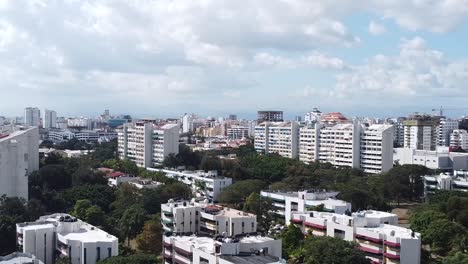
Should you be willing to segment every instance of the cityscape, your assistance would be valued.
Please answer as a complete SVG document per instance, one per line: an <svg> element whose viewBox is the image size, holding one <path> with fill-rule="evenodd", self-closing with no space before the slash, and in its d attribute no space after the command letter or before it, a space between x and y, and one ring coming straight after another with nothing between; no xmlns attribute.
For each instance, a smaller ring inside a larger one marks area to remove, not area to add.
<svg viewBox="0 0 468 264"><path fill-rule="evenodd" d="M368 0L364 1L306 0L235 1L225 0L78 0L56 1L30 0L0 0L0 264L457 264L468 264L468 114L466 86L468 79L468 0Z"/></svg>

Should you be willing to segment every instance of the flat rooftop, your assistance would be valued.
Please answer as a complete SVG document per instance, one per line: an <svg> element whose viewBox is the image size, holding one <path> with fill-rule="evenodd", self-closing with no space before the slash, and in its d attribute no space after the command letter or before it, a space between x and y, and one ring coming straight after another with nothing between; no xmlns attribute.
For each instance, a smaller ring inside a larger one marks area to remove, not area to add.
<svg viewBox="0 0 468 264"><path fill-rule="evenodd" d="M207 253L214 254L215 250L214 246L216 241L213 239L209 237L205 237L187 236L177 236L173 238L176 240L174 241L181 243L190 245L194 248L200 249L201 250Z"/></svg>
<svg viewBox="0 0 468 264"><path fill-rule="evenodd" d="M369 232L379 233L383 233L387 236L392 236L407 239L420 239L420 234L415 232L414 233L414 237L412 236L413 232L411 229L409 229L402 227L393 225L381 224L380 226L374 227L356 227L356 230L365 230Z"/></svg>
<svg viewBox="0 0 468 264"><path fill-rule="evenodd" d="M281 263L280 259L269 255L264 255L266 256L260 255L252 255L248 256L220 256L220 259L221 258L232 263L245 264L262 264L277 263Z"/></svg>

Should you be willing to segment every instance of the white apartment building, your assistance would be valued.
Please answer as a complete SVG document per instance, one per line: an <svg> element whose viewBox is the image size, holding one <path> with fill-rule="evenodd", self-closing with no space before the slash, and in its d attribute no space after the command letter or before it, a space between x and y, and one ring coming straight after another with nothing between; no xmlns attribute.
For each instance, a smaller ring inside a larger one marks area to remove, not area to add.
<svg viewBox="0 0 468 264"><path fill-rule="evenodd" d="M393 166L393 141L394 127L391 125L372 125L362 131L360 142L361 147L360 154L360 168L366 172L371 173L377 173L389 171Z"/></svg>
<svg viewBox="0 0 468 264"><path fill-rule="evenodd" d="M184 133L193 132L194 130L193 119L193 115L189 114L185 114L182 119L182 132Z"/></svg>
<svg viewBox="0 0 468 264"><path fill-rule="evenodd" d="M440 118L426 115L418 115L416 114L411 116L406 120L403 121L404 129L404 148L408 148L422 150L435 150L438 143L439 134Z"/></svg>
<svg viewBox="0 0 468 264"><path fill-rule="evenodd" d="M451 134L453 131L458 129L458 125L459 125L457 120L452 120L444 117L440 119L439 127L438 125L437 130L437 146L450 146L450 138Z"/></svg>
<svg viewBox="0 0 468 264"><path fill-rule="evenodd" d="M24 125L27 126L40 126L40 115L41 117L40 110L36 107L27 107L26 109L25 107L24 118Z"/></svg>
<svg viewBox="0 0 468 264"><path fill-rule="evenodd" d="M320 122L320 119L322 115L322 112L317 109L319 108L315 108L310 112L306 113L305 118L304 116L304 121L307 123L313 123Z"/></svg>
<svg viewBox="0 0 468 264"><path fill-rule="evenodd" d="M227 128L226 133L226 135L228 138L233 140L240 139L248 138L249 134L249 127L244 126L232 125L231 127Z"/></svg>
<svg viewBox="0 0 468 264"><path fill-rule="evenodd" d="M67 214L54 214L40 217L36 222L21 223L16 225L17 239L18 245L22 252L32 254L46 264L54 264L57 257L65 257L69 259L71 264L95 264L97 261L118 255L118 239L94 226L88 224Z"/></svg>
<svg viewBox="0 0 468 264"><path fill-rule="evenodd" d="M224 189L232 184L232 180L231 178L218 175L217 171L212 171L206 172L201 170L199 171L181 171L165 169L148 168L146 169L150 171L161 172L165 173L166 177L172 178L191 186L193 192L196 196L201 197L205 197L210 201L217 202L221 193Z"/></svg>
<svg viewBox="0 0 468 264"><path fill-rule="evenodd" d="M48 139L55 143L60 143L68 141L72 139L74 139L85 142L98 142L100 136L98 131L88 130L65 130L53 129L48 132Z"/></svg>
<svg viewBox="0 0 468 264"><path fill-rule="evenodd" d="M74 128L80 128L93 129L93 120L92 120L88 118L69 118L65 121L67 121L67 127Z"/></svg>
<svg viewBox="0 0 468 264"><path fill-rule="evenodd" d="M299 160L300 160L306 163L316 162L319 158L320 127L321 125L317 123L313 124L307 125L300 128L299 133Z"/></svg>
<svg viewBox="0 0 468 264"><path fill-rule="evenodd" d="M57 127L57 115L55 111L51 110L45 109L42 121L43 121L43 123L42 127L46 129L55 128Z"/></svg>
<svg viewBox="0 0 468 264"><path fill-rule="evenodd" d="M395 148L393 158L394 162L397 162L401 165L410 164L427 166L430 169L437 169L450 171L453 170L468 170L468 153L450 152L448 147L437 147L437 149L433 151L418 150L414 149L404 148Z"/></svg>
<svg viewBox="0 0 468 264"><path fill-rule="evenodd" d="M123 128L118 131L118 154L121 159L128 159L136 163L137 166L142 167L151 167L161 164L166 156L170 154L178 154L179 138L179 125L175 124L167 124L162 126L158 126L149 122L137 122L135 123L127 123L123 125Z"/></svg>
<svg viewBox="0 0 468 264"><path fill-rule="evenodd" d="M355 242L359 244L359 249L365 253L372 263L387 263L420 264L421 248L421 235L409 229L398 226L398 216L390 213L375 211L366 211L354 213L351 215L342 215L333 213L310 211L308 212L293 212L291 222L300 226L304 233L316 236L329 236Z"/></svg>
<svg viewBox="0 0 468 264"><path fill-rule="evenodd" d="M455 129L450 135L450 147L459 147L463 149L464 150L468 150L468 133L466 130L460 129Z"/></svg>
<svg viewBox="0 0 468 264"><path fill-rule="evenodd" d="M12 127L12 130L5 132L0 132L0 196L2 195L22 197L28 200L28 175L34 171L39 170L39 133L37 127L26 128Z"/></svg>
<svg viewBox="0 0 468 264"><path fill-rule="evenodd" d="M0 264L45 264L34 256L35 255L24 253L17 252L4 256L0 256Z"/></svg>
<svg viewBox="0 0 468 264"><path fill-rule="evenodd" d="M305 211L316 206L323 205L325 211L332 212L339 214L344 214L351 211L351 204L341 200L335 199L339 192L332 192L316 191L310 192L306 191L292 192L279 192L261 191L261 196L272 200L275 214L285 217L285 223L289 224L291 219L292 213L296 211Z"/></svg>
<svg viewBox="0 0 468 264"><path fill-rule="evenodd" d="M433 194L436 190L459 191L468 192L468 171L460 171L454 170L453 174L447 173L442 173L439 175L428 175L424 176L424 180L425 194L426 197L431 194Z"/></svg>
<svg viewBox="0 0 468 264"><path fill-rule="evenodd" d="M336 166L343 166L355 168L359 168L360 164L360 148L359 143L361 131L361 127L358 123L352 124L339 124L322 128L320 129L319 144L319 162L328 162Z"/></svg>
<svg viewBox="0 0 468 264"><path fill-rule="evenodd" d="M255 149L259 152L272 153L276 153L282 156L290 158L297 158L299 152L298 148L299 132L299 124L296 122L265 122L260 124L255 127Z"/></svg>
<svg viewBox="0 0 468 264"><path fill-rule="evenodd" d="M281 264L282 245L281 240L276 240L272 238L254 235L238 238L220 237L215 239L207 237L185 236L164 236L163 241L164 249L163 253L164 263L167 264L177 263L184 264L237 264L241 263L246 264Z"/></svg>
<svg viewBox="0 0 468 264"><path fill-rule="evenodd" d="M169 199L168 203L161 205L161 218L163 229L167 232L178 234L195 234L218 235L233 236L237 235L255 233L257 229L256 215L233 209L216 205L211 205L205 202L195 202L195 198L190 201L175 202Z"/></svg>

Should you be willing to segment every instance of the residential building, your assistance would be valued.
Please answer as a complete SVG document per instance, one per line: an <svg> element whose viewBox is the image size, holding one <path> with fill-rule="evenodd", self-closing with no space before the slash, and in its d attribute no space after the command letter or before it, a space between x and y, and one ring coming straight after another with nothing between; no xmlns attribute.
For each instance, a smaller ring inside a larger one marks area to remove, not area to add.
<svg viewBox="0 0 468 264"><path fill-rule="evenodd" d="M304 116L304 121L307 123L313 123L320 122L320 117L321 119L322 112L317 109L319 108L312 108L314 109L310 112L306 113L305 118Z"/></svg>
<svg viewBox="0 0 468 264"><path fill-rule="evenodd" d="M445 118L446 117L440 117L440 122L437 128L437 146L450 146L450 138L451 134L453 131L458 129L459 124L457 120L453 120Z"/></svg>
<svg viewBox="0 0 468 264"><path fill-rule="evenodd" d="M291 222L300 226L304 233L308 235L319 236L328 236L358 243L360 250L364 252L367 258L371 260L371 263L388 263L419 264L421 259L421 235L409 229L398 226L398 216L395 214L376 211L364 211L345 215L326 212L309 211L307 212L293 212Z"/></svg>
<svg viewBox="0 0 468 264"><path fill-rule="evenodd" d="M53 129L48 132L48 139L55 143L60 143L68 141L74 139L85 142L89 143L93 143L98 142L100 136L104 136L102 132L91 130L82 130L70 129L63 130L57 129Z"/></svg>
<svg viewBox="0 0 468 264"><path fill-rule="evenodd" d="M27 107L26 109L25 107L24 120L24 125L27 126L40 126L40 110L36 107Z"/></svg>
<svg viewBox="0 0 468 264"><path fill-rule="evenodd" d="M142 167L151 167L161 164L166 156L170 154L178 154L179 138L179 125L175 124L167 124L160 126L150 122L144 122L140 121L133 123L126 123L118 132L118 154L121 159L128 159L136 163L137 166Z"/></svg>
<svg viewBox="0 0 468 264"><path fill-rule="evenodd" d="M84 118L68 118L67 121L67 127L71 128L80 129L89 129L89 130L93 129L93 121L92 119Z"/></svg>
<svg viewBox="0 0 468 264"><path fill-rule="evenodd" d="M299 130L299 160L300 160L308 164L309 163L318 161L319 157L320 143L320 123L312 123L305 126L302 126Z"/></svg>
<svg viewBox="0 0 468 264"><path fill-rule="evenodd" d="M393 142L394 126L390 125L372 125L362 130L360 141L361 148L360 153L360 168L366 172L371 173L377 173L389 171L393 166Z"/></svg>
<svg viewBox="0 0 468 264"><path fill-rule="evenodd" d="M255 149L259 152L272 153L276 153L282 156L290 158L297 158L299 153L299 146L298 142L299 138L299 124L296 122L265 122L260 124L255 127Z"/></svg>
<svg viewBox="0 0 468 264"><path fill-rule="evenodd" d="M45 109L44 114L42 121L43 123L42 127L46 129L55 128L57 127L57 115L55 111L51 110Z"/></svg>
<svg viewBox="0 0 468 264"><path fill-rule="evenodd" d="M257 114L257 120L258 124L265 122L282 122L284 121L283 116L283 111L258 111Z"/></svg>
<svg viewBox="0 0 468 264"><path fill-rule="evenodd" d="M424 176L425 197L432 194L437 190L458 191L468 192L468 172L461 170L456 170L451 173L442 173L439 175L428 175Z"/></svg>
<svg viewBox="0 0 468 264"><path fill-rule="evenodd" d="M15 196L28 199L28 175L34 171L39 170L39 136L38 127L23 128L17 127L11 127L9 131L0 132L0 195Z"/></svg>
<svg viewBox="0 0 468 264"><path fill-rule="evenodd" d="M336 199L336 196L340 193L336 192L317 191L281 192L261 191L260 195L263 197L268 198L272 200L275 214L285 218L285 223L289 225L292 216L292 212L298 211L302 212L317 206L323 205L324 210L340 214L344 214L351 211L351 204L341 200Z"/></svg>
<svg viewBox="0 0 468 264"><path fill-rule="evenodd" d="M34 256L34 255L26 253L25 253L16 252L5 256L0 256L0 264L45 264Z"/></svg>
<svg viewBox="0 0 468 264"><path fill-rule="evenodd" d="M281 240L277 240L268 237L256 235L251 235L238 238L224 237L220 236L214 239L209 237L183 236L163 236L163 242L164 248L163 252L164 264L176 263L185 264L237 264L241 263L246 264L281 264L282 245Z"/></svg>
<svg viewBox="0 0 468 264"><path fill-rule="evenodd" d="M342 124L338 124L326 127L320 129L319 142L319 153L318 160L321 162L328 162L336 166L343 166L355 168L360 168L360 144L361 126L356 123L344 123Z"/></svg>
<svg viewBox="0 0 468 264"><path fill-rule="evenodd" d="M193 115L189 114L185 114L182 119L182 132L185 133L194 132L193 117Z"/></svg>
<svg viewBox="0 0 468 264"><path fill-rule="evenodd" d="M28 253L34 255L45 264L54 264L57 257L64 257L68 258L71 264L94 264L101 260L118 255L118 239L96 227L84 222L69 215L59 213L40 217L36 222L17 223L16 228L18 246L23 253Z"/></svg>
<svg viewBox="0 0 468 264"><path fill-rule="evenodd" d="M408 164L421 165L428 167L429 169L433 169L449 171L456 170L468 170L468 153L450 152L448 147L439 147L433 151L420 150L405 148L395 148L394 151L393 160L399 164L402 165Z"/></svg>
<svg viewBox="0 0 468 264"><path fill-rule="evenodd" d="M194 194L199 197L204 197L210 201L217 202L221 193L224 189L232 184L232 179L230 178L218 175L218 171L181 171L165 169L147 168L147 170L165 173L166 177L172 178L182 182L190 186Z"/></svg>
<svg viewBox="0 0 468 264"><path fill-rule="evenodd" d="M342 113L338 112L331 112L326 114L320 115L320 122L329 126L331 125L342 124L347 124L352 123L352 121L345 117Z"/></svg>
<svg viewBox="0 0 468 264"><path fill-rule="evenodd" d="M227 129L227 137L232 140L248 138L249 136L249 127L234 125L228 128Z"/></svg>
<svg viewBox="0 0 468 264"><path fill-rule="evenodd" d="M403 121L404 129L404 148L408 148L420 150L435 150L438 143L439 134L438 130L440 125L440 117L435 117L427 115L414 114L407 119Z"/></svg>
<svg viewBox="0 0 468 264"><path fill-rule="evenodd" d="M170 232L174 234L203 234L212 236L217 235L233 236L253 233L257 231L256 215L229 208L216 205L212 205L205 202L196 202L194 198L192 201L181 201L177 202L170 200L165 204L161 204L161 219L163 228L166 232Z"/></svg>
<svg viewBox="0 0 468 264"><path fill-rule="evenodd" d="M468 150L468 133L466 130L462 129L455 129L450 135L450 147L458 147L464 150Z"/></svg>

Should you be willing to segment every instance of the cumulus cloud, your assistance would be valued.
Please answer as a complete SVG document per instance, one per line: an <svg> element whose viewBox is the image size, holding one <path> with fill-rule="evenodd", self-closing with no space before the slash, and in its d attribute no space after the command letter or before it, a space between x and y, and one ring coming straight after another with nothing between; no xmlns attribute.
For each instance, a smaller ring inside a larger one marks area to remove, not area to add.
<svg viewBox="0 0 468 264"><path fill-rule="evenodd" d="M369 24L369 32L374 35L380 35L385 33L386 31L386 30L385 26L372 20Z"/></svg>
<svg viewBox="0 0 468 264"><path fill-rule="evenodd" d="M370 59L363 65L354 66L349 72L341 73L337 76L337 83L335 92L342 97L360 97L364 98L375 97L385 98L387 96L398 96L402 99L409 98L412 96L422 97L433 96L450 97L465 96L465 91L464 87L468 80L468 61L464 60L450 61L442 52L429 48L424 39L418 37L410 39L402 39L400 47L400 53L396 56L377 55Z"/></svg>

